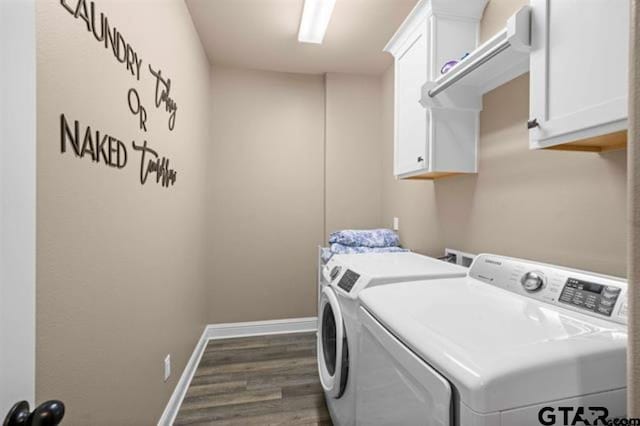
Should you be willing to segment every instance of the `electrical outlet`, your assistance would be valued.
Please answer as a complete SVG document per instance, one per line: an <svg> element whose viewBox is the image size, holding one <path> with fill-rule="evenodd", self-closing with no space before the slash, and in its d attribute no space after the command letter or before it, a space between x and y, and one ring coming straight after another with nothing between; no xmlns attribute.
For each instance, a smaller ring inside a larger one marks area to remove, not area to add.
<svg viewBox="0 0 640 426"><path fill-rule="evenodd" d="M164 362L164 381L166 382L169 378L171 374L171 361L170 354L169 354L165 357Z"/></svg>
<svg viewBox="0 0 640 426"><path fill-rule="evenodd" d="M393 220L393 230L398 231L399 229L399 219L398 217L394 217Z"/></svg>

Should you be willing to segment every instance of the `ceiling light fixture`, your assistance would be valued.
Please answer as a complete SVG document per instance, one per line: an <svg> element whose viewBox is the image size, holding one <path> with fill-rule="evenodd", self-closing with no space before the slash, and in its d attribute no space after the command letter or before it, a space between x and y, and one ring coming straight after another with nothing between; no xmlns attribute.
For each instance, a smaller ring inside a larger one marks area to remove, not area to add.
<svg viewBox="0 0 640 426"><path fill-rule="evenodd" d="M305 0L298 36L298 42L307 43L321 44L323 40L334 8L336 0Z"/></svg>

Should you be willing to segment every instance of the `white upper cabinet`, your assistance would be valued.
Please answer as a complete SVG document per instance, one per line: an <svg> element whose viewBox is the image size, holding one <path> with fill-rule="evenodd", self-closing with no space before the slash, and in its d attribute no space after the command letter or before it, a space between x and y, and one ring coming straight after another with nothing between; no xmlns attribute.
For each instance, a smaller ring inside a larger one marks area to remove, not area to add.
<svg viewBox="0 0 640 426"><path fill-rule="evenodd" d="M530 147L534 149L545 148L594 151L603 151L624 147L626 143L628 74L629 0L531 0L532 12L532 48L530 59Z"/></svg>
<svg viewBox="0 0 640 426"><path fill-rule="evenodd" d="M420 0L416 6L384 49L395 57L394 139L395 147L394 174L401 178L431 179L458 173L475 173L477 169L477 145L479 112L480 108L477 104L470 108L450 108L438 105L424 106L421 102L423 86L439 77L441 68L448 60L459 59L477 47L479 22L487 0Z"/></svg>
<svg viewBox="0 0 640 426"><path fill-rule="evenodd" d="M412 172L428 163L426 144L427 139L428 117L423 106L419 103L420 99L420 92L415 89L426 82L427 74L427 40L428 34L426 21L414 28L398 51L395 66L395 97L396 101L395 106L396 136L397 140L396 149L396 174L403 174Z"/></svg>

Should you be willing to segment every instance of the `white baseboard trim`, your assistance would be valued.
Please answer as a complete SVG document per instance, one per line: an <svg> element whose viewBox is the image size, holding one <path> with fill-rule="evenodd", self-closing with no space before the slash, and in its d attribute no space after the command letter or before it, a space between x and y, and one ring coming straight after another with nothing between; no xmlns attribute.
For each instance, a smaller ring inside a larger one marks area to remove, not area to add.
<svg viewBox="0 0 640 426"><path fill-rule="evenodd" d="M207 333L207 328L206 326L198 341L193 352L186 365L182 373L159 421L157 426L168 426L173 424L193 376L207 345L208 340Z"/></svg>
<svg viewBox="0 0 640 426"><path fill-rule="evenodd" d="M294 333L301 332L312 332L317 330L317 318L315 317L302 318L264 321L234 323L218 324L208 325L205 331L209 339L218 339L251 336Z"/></svg>
<svg viewBox="0 0 640 426"><path fill-rule="evenodd" d="M186 393L209 340L254 336L264 335L283 334L306 332L315 332L317 328L317 317L312 317L263 321L218 324L207 325L198 341L194 350L182 373L159 421L157 426L170 426L174 422Z"/></svg>

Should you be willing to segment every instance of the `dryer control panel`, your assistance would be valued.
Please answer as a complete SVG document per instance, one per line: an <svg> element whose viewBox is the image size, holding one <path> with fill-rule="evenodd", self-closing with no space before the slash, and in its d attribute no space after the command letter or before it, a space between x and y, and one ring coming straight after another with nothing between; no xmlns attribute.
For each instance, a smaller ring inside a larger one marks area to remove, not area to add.
<svg viewBox="0 0 640 426"><path fill-rule="evenodd" d="M347 292L350 292L353 287L357 281L360 277L360 275L349 269L347 269L338 283L338 287L342 289Z"/></svg>
<svg viewBox="0 0 640 426"><path fill-rule="evenodd" d="M486 254L477 256L469 271L470 277L494 286L544 302L552 304L598 318L627 324L627 281L620 278L530 261Z"/></svg>

